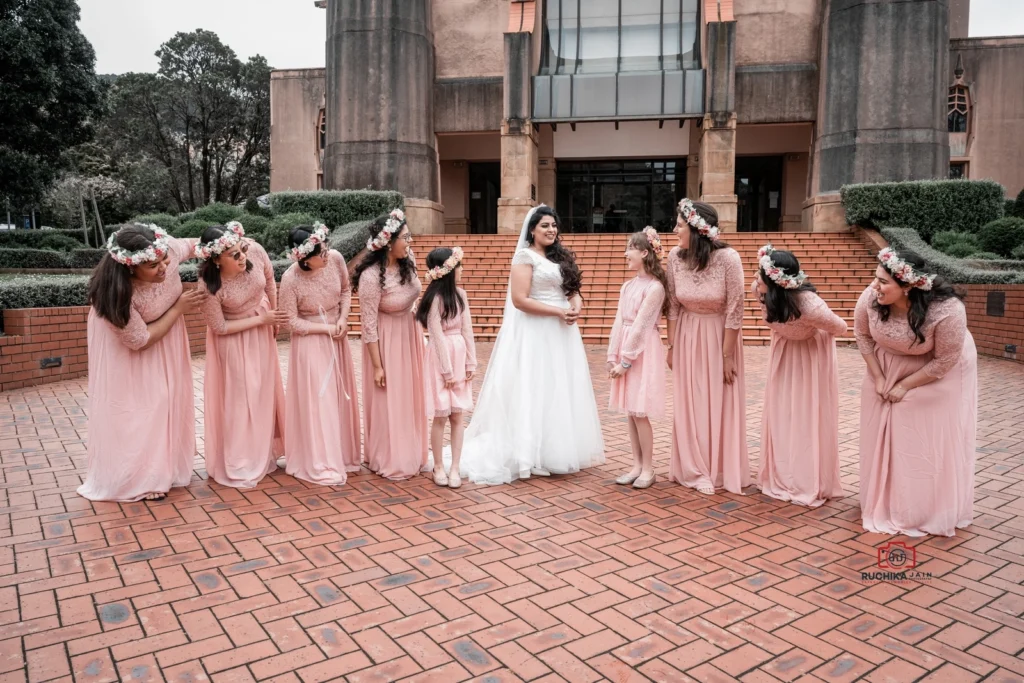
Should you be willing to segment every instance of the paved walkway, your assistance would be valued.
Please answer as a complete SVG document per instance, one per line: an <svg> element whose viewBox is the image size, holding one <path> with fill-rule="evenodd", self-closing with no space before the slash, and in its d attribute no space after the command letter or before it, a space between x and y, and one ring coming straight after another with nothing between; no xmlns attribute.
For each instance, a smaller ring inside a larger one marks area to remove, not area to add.
<svg viewBox="0 0 1024 683"><path fill-rule="evenodd" d="M599 470L490 488L437 489L426 477L393 484L364 472L339 489L308 486L281 473L267 478L257 490L241 492L208 483L199 458L194 483L161 503L93 504L74 495L84 469L85 379L0 395L0 681L134 681L427 681L729 681L1019 681L1024 680L1024 365L982 358L975 525L951 539L915 539L917 570L931 577L904 582L862 580L861 571L877 571L877 548L888 539L861 531L857 501L857 414L862 361L854 349L840 350L842 459L847 497L812 511L753 495L703 497L666 482L669 424L657 425L659 485L643 493L611 483L628 462L628 442L621 418L603 415L609 462ZM756 463L766 348L747 348L750 459ZM590 351L599 403L608 397L600 350ZM197 396L202 396L202 357L194 362Z"/></svg>

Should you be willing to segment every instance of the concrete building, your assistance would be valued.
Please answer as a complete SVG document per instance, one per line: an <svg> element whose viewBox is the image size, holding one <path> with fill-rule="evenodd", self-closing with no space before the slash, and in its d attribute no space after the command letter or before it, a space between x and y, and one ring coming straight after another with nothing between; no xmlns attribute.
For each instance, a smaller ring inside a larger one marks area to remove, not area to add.
<svg viewBox="0 0 1024 683"><path fill-rule="evenodd" d="M569 232L627 232L649 225L668 231L681 196L699 197L717 206L725 231L824 231L846 229L837 193L841 185L858 182L955 177L994 178L1014 196L1024 184L1024 37L967 38L969 0L542 0L326 0L326 69L278 70L272 74L271 190L392 188L405 193L411 225L418 233L516 233L527 210L539 201L557 207Z"/></svg>

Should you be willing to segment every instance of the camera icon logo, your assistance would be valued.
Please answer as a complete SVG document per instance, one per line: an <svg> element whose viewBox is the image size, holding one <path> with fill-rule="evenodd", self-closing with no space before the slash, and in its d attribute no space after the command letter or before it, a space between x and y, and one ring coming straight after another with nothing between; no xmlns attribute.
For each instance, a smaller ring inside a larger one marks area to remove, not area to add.
<svg viewBox="0 0 1024 683"><path fill-rule="evenodd" d="M916 567L916 548L900 541L886 543L877 549L877 565L879 569L886 571L903 572Z"/></svg>

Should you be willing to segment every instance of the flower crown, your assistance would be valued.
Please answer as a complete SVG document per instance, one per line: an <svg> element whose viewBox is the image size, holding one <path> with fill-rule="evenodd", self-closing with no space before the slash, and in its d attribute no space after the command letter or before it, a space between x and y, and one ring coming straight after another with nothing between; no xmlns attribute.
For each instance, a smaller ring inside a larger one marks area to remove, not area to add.
<svg viewBox="0 0 1024 683"><path fill-rule="evenodd" d="M774 264L770 255L776 251L773 246L769 243L760 248L758 252L759 266L771 280L784 289L797 289L803 284L807 277L805 273L801 270L795 275L788 274Z"/></svg>
<svg viewBox="0 0 1024 683"><path fill-rule="evenodd" d="M662 256L663 250L659 234L653 227L647 226L642 231L651 247L655 255L659 258Z"/></svg>
<svg viewBox="0 0 1024 683"><path fill-rule="evenodd" d="M429 269L426 274L427 282L438 280L452 273L460 264L463 258L463 249L457 245L452 251L452 255L446 259L442 265Z"/></svg>
<svg viewBox="0 0 1024 683"><path fill-rule="evenodd" d="M703 236L711 240L716 239L720 232L718 227L709 225L699 214L696 210L691 200L687 198L683 198L679 203L678 207L680 214L686 223L694 228Z"/></svg>
<svg viewBox="0 0 1024 683"><path fill-rule="evenodd" d="M106 248L113 259L117 262L129 267L163 259L170 250L170 236L161 228L153 224L135 224L143 225L153 231L155 238L153 242L144 249L136 251L130 251L118 245L116 238L120 230L111 234L106 243Z"/></svg>
<svg viewBox="0 0 1024 683"><path fill-rule="evenodd" d="M931 291L936 275L916 272L912 266L898 256L897 252L890 247L886 247L879 252L878 257L879 262L900 282L913 288L918 288L924 291Z"/></svg>
<svg viewBox="0 0 1024 683"><path fill-rule="evenodd" d="M242 224L236 221L232 221L225 224L226 231L222 236L213 241L206 244L197 243L194 249L195 256L200 260L206 260L218 256L228 249L232 248L241 241L245 234Z"/></svg>
<svg viewBox="0 0 1024 683"><path fill-rule="evenodd" d="M290 259L296 261L301 261L310 255L318 245L326 244L329 232L329 229L322 223L318 222L313 225L313 230L310 236L299 245L292 248L289 254Z"/></svg>
<svg viewBox="0 0 1024 683"><path fill-rule="evenodd" d="M395 233L399 232L406 221L405 215L403 211L397 208L392 210L385 225L375 238L369 239L366 246L370 251L377 251L387 246Z"/></svg>

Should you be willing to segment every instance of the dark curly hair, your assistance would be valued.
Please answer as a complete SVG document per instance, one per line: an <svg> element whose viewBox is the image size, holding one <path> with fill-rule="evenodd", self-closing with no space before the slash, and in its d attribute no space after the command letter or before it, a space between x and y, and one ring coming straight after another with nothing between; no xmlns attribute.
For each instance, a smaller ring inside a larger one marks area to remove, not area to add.
<svg viewBox="0 0 1024 683"><path fill-rule="evenodd" d="M562 289L567 297L571 297L581 292L582 284L582 273L576 261L574 252L566 247L561 241L560 231L553 244L545 248L545 256L549 261L558 264L562 278ZM534 240L533 232L543 218L549 216L554 219L556 226L560 229L561 222L557 213L547 206L541 206L534 211L529 221L526 238L529 245L533 246Z"/></svg>
<svg viewBox="0 0 1024 683"><path fill-rule="evenodd" d="M123 328L129 323L133 290L131 269L113 259L110 254L106 252L93 272L88 285L88 304L93 307L99 317L105 319L118 328ZM138 251L146 249L156 241L156 235L148 225L134 223L125 225L117 231L115 239L118 246L129 251Z"/></svg>
<svg viewBox="0 0 1024 683"><path fill-rule="evenodd" d="M806 291L816 292L816 288L806 279L797 289L785 289L772 280L764 270L759 267L760 276L766 288L764 301L766 310L766 321L770 323L785 323L801 318L801 312L799 308L798 293ZM770 256L774 265L779 268L787 275L796 276L800 271L800 265L798 260L791 252L782 250L774 250Z"/></svg>
<svg viewBox="0 0 1024 683"><path fill-rule="evenodd" d="M387 264L391 246L390 241L388 246L376 251L368 250L363 258L356 267L353 278L353 292L358 292L359 284L363 272L374 266L379 266L379 280L381 288L384 287ZM408 255L397 261L400 275L400 281L403 285L409 282L417 272L412 256ZM389 215L381 215L368 225L368 231L371 239L376 237L383 229L390 217ZM392 237L393 242L407 225L404 221Z"/></svg>
<svg viewBox="0 0 1024 683"><path fill-rule="evenodd" d="M211 295L217 294L222 285L220 270L214 262L217 257L212 257L199 263L198 274L202 279ZM205 245L215 241L224 235L227 230L226 226L216 225L208 228L204 231L200 239L200 244ZM251 272L254 266L252 260L247 260L245 272ZM244 237L240 244L244 252L247 248Z"/></svg>
<svg viewBox="0 0 1024 683"><path fill-rule="evenodd" d="M712 253L718 250L728 248L729 244L717 238L713 240L703 236L694 227L687 224L689 229L689 243L687 248L680 250L679 257L686 262L688 268L699 272L704 270L708 267ZM693 202L694 210L711 226L718 226L719 220L716 209L708 203L699 202ZM681 215L677 207L677 216Z"/></svg>
<svg viewBox="0 0 1024 683"><path fill-rule="evenodd" d="M930 290L925 290L915 287L908 291L909 309L907 315L908 323L916 339L915 343L924 343L925 337L922 329L926 320L928 310L931 304L953 298L963 300L965 295L940 275L936 275ZM927 263L919 254L910 250L899 250L896 256L912 266L918 273L927 272ZM871 303L882 321L887 321L891 314L891 306L879 304L876 299ZM885 265L880 264L898 284L903 284Z"/></svg>

